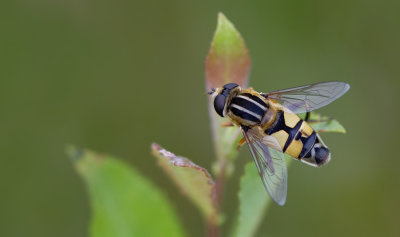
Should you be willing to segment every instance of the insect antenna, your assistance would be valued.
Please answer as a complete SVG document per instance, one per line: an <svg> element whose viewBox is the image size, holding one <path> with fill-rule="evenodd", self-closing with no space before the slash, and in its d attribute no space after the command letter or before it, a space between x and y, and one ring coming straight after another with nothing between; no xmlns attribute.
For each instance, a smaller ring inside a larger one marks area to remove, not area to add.
<svg viewBox="0 0 400 237"><path fill-rule="evenodd" d="M211 91L207 92L209 95L213 94L215 92L215 88L211 88Z"/></svg>

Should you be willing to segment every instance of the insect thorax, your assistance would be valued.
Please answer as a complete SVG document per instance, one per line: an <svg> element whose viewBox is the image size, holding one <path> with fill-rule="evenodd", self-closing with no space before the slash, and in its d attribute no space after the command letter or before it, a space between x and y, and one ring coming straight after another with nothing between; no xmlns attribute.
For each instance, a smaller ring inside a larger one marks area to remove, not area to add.
<svg viewBox="0 0 400 237"><path fill-rule="evenodd" d="M234 96L230 102L228 112L228 116L232 119L234 123L245 126L252 127L256 125L260 125L264 117L268 110L269 106L267 102L257 93L256 93L250 89L246 89L248 90L243 90L235 96Z"/></svg>

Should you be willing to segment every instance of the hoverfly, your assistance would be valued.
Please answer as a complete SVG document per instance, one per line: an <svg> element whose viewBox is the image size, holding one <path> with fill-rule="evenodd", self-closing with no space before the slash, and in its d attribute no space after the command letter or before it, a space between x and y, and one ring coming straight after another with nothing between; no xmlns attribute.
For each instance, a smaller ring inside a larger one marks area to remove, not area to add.
<svg viewBox="0 0 400 237"><path fill-rule="evenodd" d="M213 95L215 112L222 117L228 117L233 125L240 127L244 136L239 145L247 143L265 188L272 199L280 205L285 205L287 193L287 171L284 153L309 165L318 167L329 162L331 155L328 148L310 125L296 114L309 112L327 105L340 97L348 91L350 87L346 82L323 82L267 93L258 93L251 88L245 89L234 83L230 83L219 88L213 89L208 93Z"/></svg>

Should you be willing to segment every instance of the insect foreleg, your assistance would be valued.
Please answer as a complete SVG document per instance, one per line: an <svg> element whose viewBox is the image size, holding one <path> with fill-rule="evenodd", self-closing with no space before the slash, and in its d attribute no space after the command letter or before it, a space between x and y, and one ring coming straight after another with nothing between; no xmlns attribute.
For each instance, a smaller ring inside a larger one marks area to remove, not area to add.
<svg viewBox="0 0 400 237"><path fill-rule="evenodd" d="M231 122L225 122L227 123L222 123L221 126L224 127L231 127L235 125Z"/></svg>

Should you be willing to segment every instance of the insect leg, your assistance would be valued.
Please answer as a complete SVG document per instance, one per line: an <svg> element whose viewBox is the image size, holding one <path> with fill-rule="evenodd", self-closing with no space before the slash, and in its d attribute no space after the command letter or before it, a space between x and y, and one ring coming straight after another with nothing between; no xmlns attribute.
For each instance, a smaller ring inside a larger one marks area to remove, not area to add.
<svg viewBox="0 0 400 237"><path fill-rule="evenodd" d="M224 127L229 127L234 126L233 123L229 122L225 122L227 123L222 123L221 126Z"/></svg>
<svg viewBox="0 0 400 237"><path fill-rule="evenodd" d="M243 137L238 143L237 147L235 148L238 150L246 143L246 139Z"/></svg>
<svg viewBox="0 0 400 237"><path fill-rule="evenodd" d="M304 121L308 122L310 117L310 112L307 112L305 116Z"/></svg>

